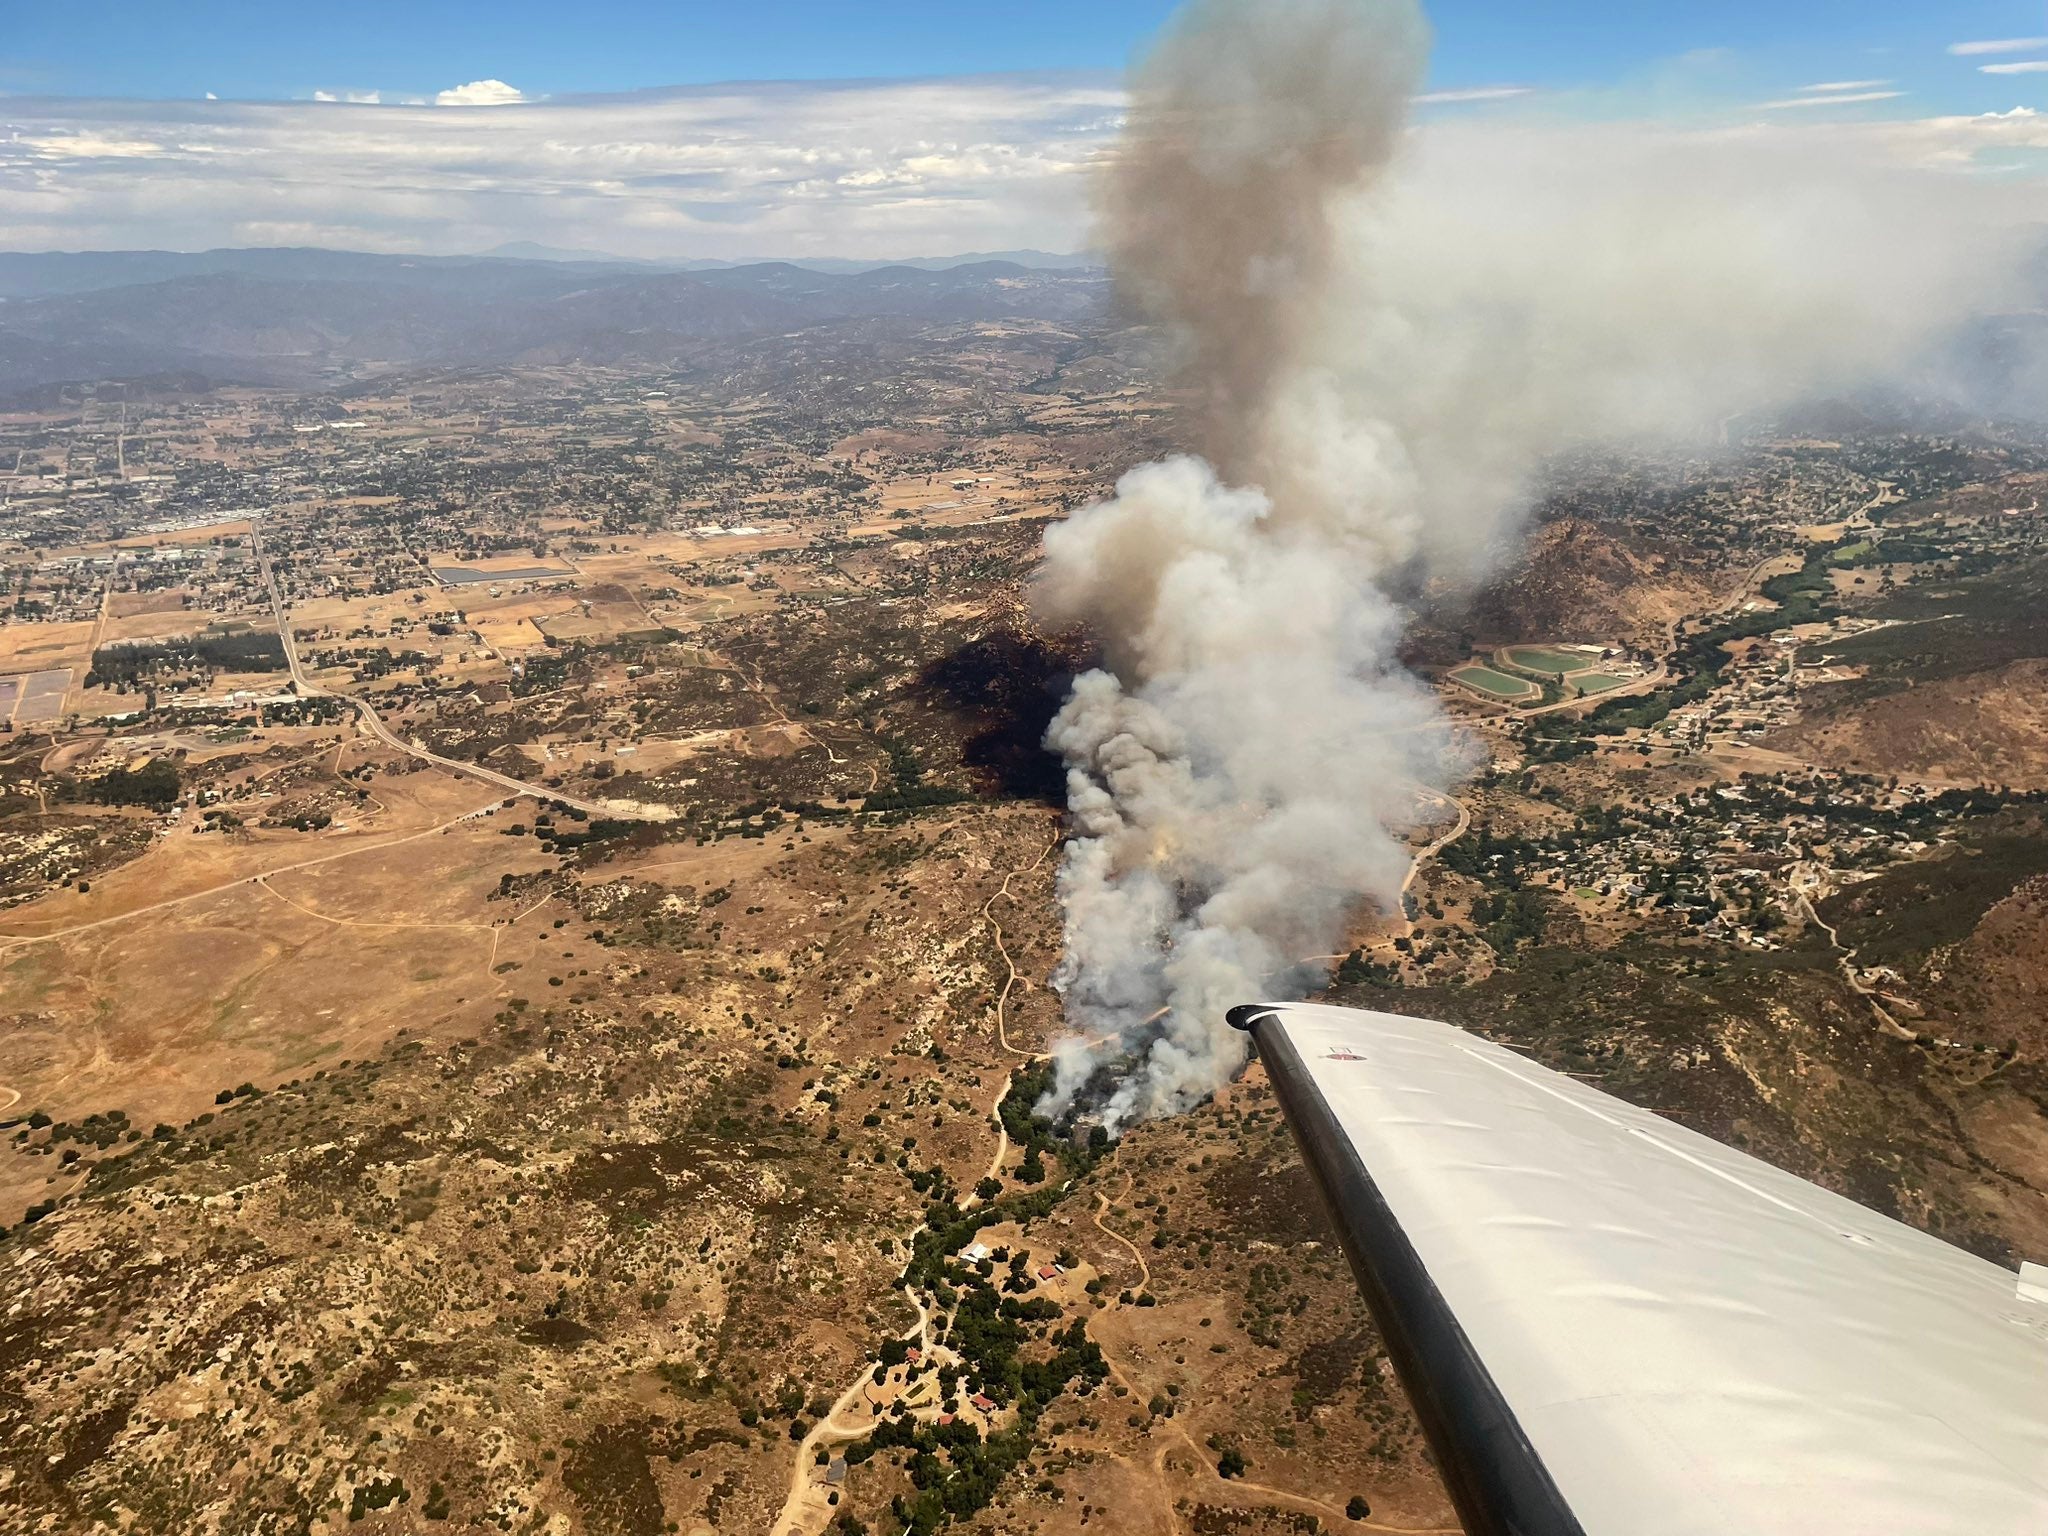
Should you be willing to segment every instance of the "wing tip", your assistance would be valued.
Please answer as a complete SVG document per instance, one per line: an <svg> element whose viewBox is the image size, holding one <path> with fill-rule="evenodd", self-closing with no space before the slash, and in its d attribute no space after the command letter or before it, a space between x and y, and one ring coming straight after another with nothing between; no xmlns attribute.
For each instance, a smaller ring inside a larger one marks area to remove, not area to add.
<svg viewBox="0 0 2048 1536"><path fill-rule="evenodd" d="M1274 1005L1260 1004L1241 1004L1228 1009L1225 1015L1225 1021L1231 1028L1250 1033L1258 1023L1277 1015L1277 1009Z"/></svg>

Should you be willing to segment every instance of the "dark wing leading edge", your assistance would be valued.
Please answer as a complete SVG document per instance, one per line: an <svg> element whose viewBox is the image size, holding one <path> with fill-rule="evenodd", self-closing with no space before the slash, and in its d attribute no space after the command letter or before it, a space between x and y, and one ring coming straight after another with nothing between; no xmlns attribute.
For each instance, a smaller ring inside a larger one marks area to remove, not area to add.
<svg viewBox="0 0 2048 1536"><path fill-rule="evenodd" d="M1469 1530L1483 1536L2048 1536L2048 1287L2004 1269L1446 1024L1377 1013L1298 1003L1233 1009L1230 1021L1251 1032Z"/></svg>

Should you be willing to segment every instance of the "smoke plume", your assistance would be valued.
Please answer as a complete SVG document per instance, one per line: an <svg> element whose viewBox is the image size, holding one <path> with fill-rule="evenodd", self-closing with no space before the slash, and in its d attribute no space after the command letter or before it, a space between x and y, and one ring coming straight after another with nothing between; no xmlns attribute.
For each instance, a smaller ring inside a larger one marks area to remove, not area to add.
<svg viewBox="0 0 2048 1536"><path fill-rule="evenodd" d="M1415 134L1405 120L1424 67L1428 29L1412 0L1194 0L1134 72L1126 131L1099 191L1102 236L1124 298L1165 332L1195 405L1190 430L1201 453L1146 465L1047 534L1034 602L1047 623L1089 627L1106 663L1078 678L1047 739L1068 767L1071 837L1059 877L1066 949L1056 977L1070 1028L1052 1101L1063 1106L1103 1060L1123 1064L1110 1123L1186 1108L1242 1064L1242 1038L1221 1022L1230 1004L1303 992L1318 980L1359 901L1392 907L1409 860L1393 829L1413 819L1417 786L1446 786L1457 774L1431 697L1396 661L1403 620L1392 586L1474 580L1511 547L1533 473L1547 455L1586 437L1678 431L1800 389L1890 370L1961 302L1954 251L1969 205L1891 186L1885 173L1804 141L1794 162L1765 134L1631 133L1532 122L1517 132Z"/></svg>

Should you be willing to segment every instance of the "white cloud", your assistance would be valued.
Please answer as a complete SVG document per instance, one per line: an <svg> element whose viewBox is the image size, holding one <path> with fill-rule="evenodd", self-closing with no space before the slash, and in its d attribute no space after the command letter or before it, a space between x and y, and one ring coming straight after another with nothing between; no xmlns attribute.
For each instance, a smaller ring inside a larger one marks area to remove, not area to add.
<svg viewBox="0 0 2048 1536"><path fill-rule="evenodd" d="M888 257L1029 245L1074 250L1088 238L1084 171L1112 145L1125 100L1113 80L1089 74L857 82L725 85L525 102L516 113L457 111L385 97L373 110L340 112L330 102L159 102L0 98L0 246L23 249L171 247L185 249L278 241L281 230L319 231L316 243L374 250L440 253L481 250L513 240L583 245L651 258L829 255Z"/></svg>
<svg viewBox="0 0 2048 1536"><path fill-rule="evenodd" d="M1884 79L1825 82L1806 85L1797 89L1803 94L1836 93L1866 91L1891 85L1892 81Z"/></svg>
<svg viewBox="0 0 2048 1536"><path fill-rule="evenodd" d="M1835 134L1850 136L1868 146L1883 161L1920 169L1971 172L2008 167L2014 154L2035 158L2048 151L2048 116L2021 106L2006 112L1839 124L1832 127ZM2026 193L2031 218L2033 191Z"/></svg>
<svg viewBox="0 0 2048 1536"><path fill-rule="evenodd" d="M369 111L312 102L74 100L0 96L0 248L179 248L294 242L396 252L455 253L526 239L657 259L820 255L877 258L1028 246L1071 251L1090 244L1088 173L1113 152L1126 98L1111 75L1062 74L707 86L525 102L517 112L458 111L385 97ZM1763 111L1745 103L1669 121L1600 108L1582 125L1589 142L1625 142L1656 131L1767 137L1787 155L1838 143L1893 164L1963 173L2025 164L2048 144L2048 116L1914 118L1854 111L1856 101L1897 97L1898 91L1807 92ZM1572 101L1502 86L1436 96L1501 102L1498 110L1425 112L1417 136L1469 131L1505 154L1567 118Z"/></svg>
<svg viewBox="0 0 2048 1536"><path fill-rule="evenodd" d="M1954 56L1977 56L2030 51L2048 46L2048 37L2026 37L2019 38L1967 41L1949 45L1947 51Z"/></svg>
<svg viewBox="0 0 2048 1536"><path fill-rule="evenodd" d="M500 80L490 78L471 82L437 93L435 103L441 106L493 106L525 103L529 99L518 89Z"/></svg>
<svg viewBox="0 0 2048 1536"><path fill-rule="evenodd" d="M337 92L316 89L312 94L312 99L317 103L379 104L382 99L380 91L358 91L348 90Z"/></svg>
<svg viewBox="0 0 2048 1536"><path fill-rule="evenodd" d="M153 159L170 153L168 146L153 139L127 136L111 130L103 131L87 126L60 130L44 134L24 133L16 135L14 143L28 150L33 157L46 161Z"/></svg>
<svg viewBox="0 0 2048 1536"><path fill-rule="evenodd" d="M1836 106L1896 99L1906 93L1894 90L1880 90L1801 96L1759 103L1756 109L1763 110Z"/></svg>
<svg viewBox="0 0 2048 1536"><path fill-rule="evenodd" d="M2016 75L2048 72L2048 60L2028 60L1993 64L1979 66L1980 72L1996 75Z"/></svg>
<svg viewBox="0 0 2048 1536"><path fill-rule="evenodd" d="M1415 103L1421 105L1491 101L1515 98L1530 94L1530 88L1517 86L1492 86L1438 91L1420 94L1412 98Z"/></svg>

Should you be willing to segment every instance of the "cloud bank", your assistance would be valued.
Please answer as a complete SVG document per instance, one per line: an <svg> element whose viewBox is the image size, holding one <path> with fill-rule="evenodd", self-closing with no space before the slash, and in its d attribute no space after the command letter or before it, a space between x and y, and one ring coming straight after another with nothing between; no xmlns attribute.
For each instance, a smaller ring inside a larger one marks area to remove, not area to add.
<svg viewBox="0 0 2048 1536"><path fill-rule="evenodd" d="M524 239L657 259L792 254L888 256L1031 244L1071 248L1085 230L1080 176L1108 144L1123 104L1114 82L1084 77L978 77L911 81L730 85L532 102L504 81L480 80L440 93L436 104L376 102L374 92L323 93L330 99L295 103L78 101L0 96L0 245L13 250L311 244L397 252L459 253Z"/></svg>
<svg viewBox="0 0 2048 1536"><path fill-rule="evenodd" d="M1088 175L1112 152L1128 104L1123 81L1080 74L704 86L611 96L531 100L516 84L488 78L448 88L430 102L335 86L304 102L136 102L0 96L0 249L51 249L313 244L396 252L457 253L525 240L652 258L824 255L876 257L1023 246L1073 250L1089 241ZM1567 126L1572 112L1623 142L1647 129L1719 134L1764 113L1787 120L1777 153L1795 163L1843 133L1859 137L1863 153L1959 168L2010 163L2048 149L2048 117L1869 118L1902 105L1875 82L1842 80L1804 89L1768 104L1688 102L1684 122L1643 120L1644 105L1585 93L1562 100L1511 82L1421 93L1412 133L1427 138L1476 117L1503 146Z"/></svg>
<svg viewBox="0 0 2048 1536"><path fill-rule="evenodd" d="M2032 51L2048 47L2048 37L2033 37L1993 39L1960 42L1949 45L1947 52L1955 56L1968 57Z"/></svg>

